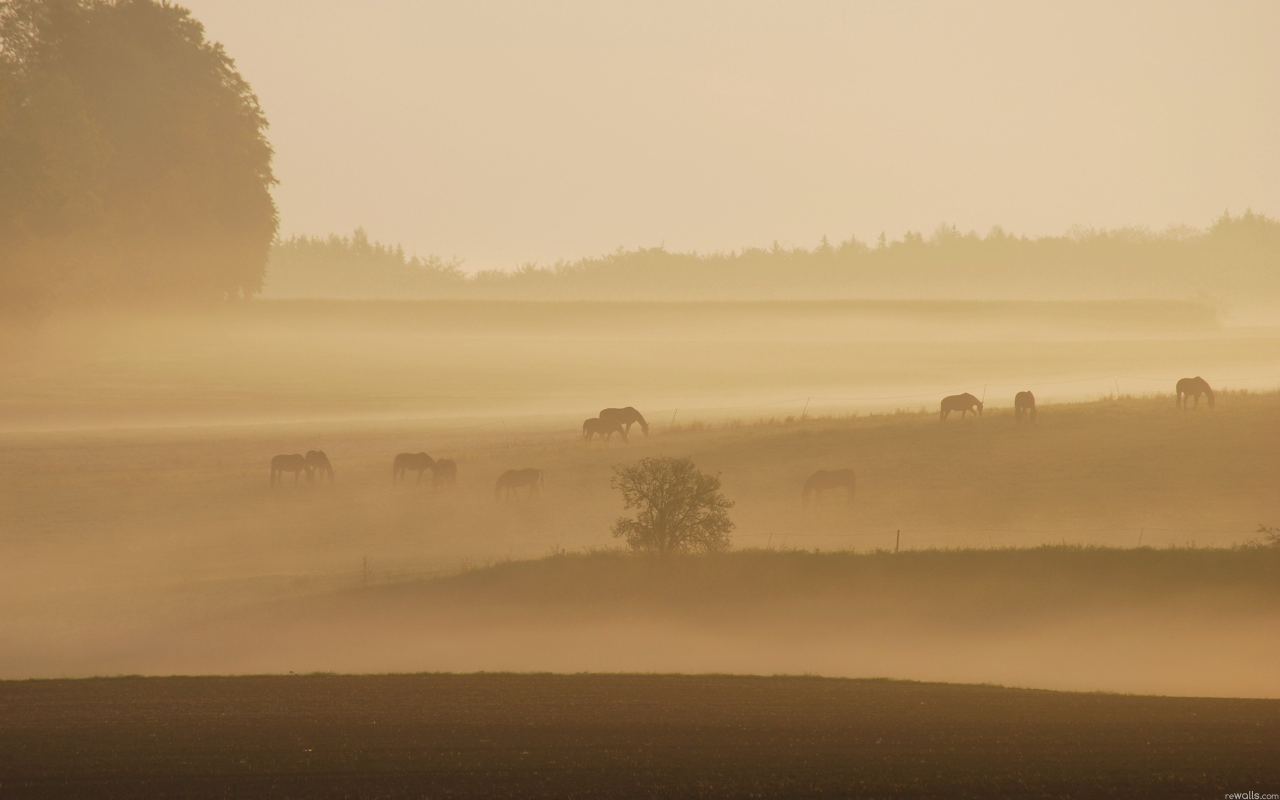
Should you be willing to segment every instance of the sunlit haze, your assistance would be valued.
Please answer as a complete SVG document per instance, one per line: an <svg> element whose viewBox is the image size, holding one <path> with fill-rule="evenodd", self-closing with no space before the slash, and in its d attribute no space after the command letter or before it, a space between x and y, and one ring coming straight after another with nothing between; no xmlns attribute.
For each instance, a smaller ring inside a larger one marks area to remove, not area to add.
<svg viewBox="0 0 1280 800"><path fill-rule="evenodd" d="M1280 6L1268 2L884 3L821 2L453 3L194 0L185 4L234 58L263 103L275 148L282 235L348 232L358 226L413 253L461 257L470 270L593 255L626 245L705 251L771 244L813 246L823 236L869 240L948 223L985 233L993 224L1026 235L1060 234L1073 226L1204 226L1225 210L1280 214L1280 47Z"/></svg>

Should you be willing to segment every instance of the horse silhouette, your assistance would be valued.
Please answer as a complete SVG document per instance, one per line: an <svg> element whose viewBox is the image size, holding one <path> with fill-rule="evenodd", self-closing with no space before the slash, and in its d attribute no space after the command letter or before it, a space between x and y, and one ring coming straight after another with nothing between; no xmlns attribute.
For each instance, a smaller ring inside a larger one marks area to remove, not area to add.
<svg viewBox="0 0 1280 800"><path fill-rule="evenodd" d="M305 456L301 454L290 454L274 456L271 463L270 485L282 484L283 473L290 472L295 473L295 486L304 471L310 482L314 480L312 473L312 467Z"/></svg>
<svg viewBox="0 0 1280 800"><path fill-rule="evenodd" d="M496 502L503 499L505 489L505 496L519 500L518 488L526 486L529 488L528 498L538 495L544 486L544 476L542 470L529 468L521 470L509 470L503 473L496 481L494 491Z"/></svg>
<svg viewBox="0 0 1280 800"><path fill-rule="evenodd" d="M599 420L612 420L625 427L627 433L629 434L632 424L639 423L643 433L647 437L649 433L649 425L639 411L632 407L623 408L605 408L599 414Z"/></svg>
<svg viewBox="0 0 1280 800"><path fill-rule="evenodd" d="M1215 406L1215 395L1208 383L1201 377L1197 376L1193 378L1184 378L1176 382L1177 407L1186 410L1188 400L1194 399L1196 408L1202 395L1207 396L1208 404L1212 410Z"/></svg>
<svg viewBox="0 0 1280 800"><path fill-rule="evenodd" d="M332 484L334 479L334 471L328 458L324 451L313 450L306 453L305 458L313 473L319 473L322 483L326 475L330 484Z"/></svg>
<svg viewBox="0 0 1280 800"><path fill-rule="evenodd" d="M396 456L393 463L393 486L397 485L404 476L407 470L414 470L418 472L417 484L421 483L423 471L433 468L435 462L426 452L414 453L401 453Z"/></svg>
<svg viewBox="0 0 1280 800"><path fill-rule="evenodd" d="M592 418L584 421L582 428L583 442L590 442L597 433L607 442L613 434L618 434L624 443L629 443L627 432L620 423L612 419Z"/></svg>
<svg viewBox="0 0 1280 800"><path fill-rule="evenodd" d="M983 402L970 393L959 394L946 397L941 401L940 421L945 422L951 412L958 411L962 414L962 420L968 412L973 412L978 416L982 416Z"/></svg>
<svg viewBox="0 0 1280 800"><path fill-rule="evenodd" d="M838 470L818 470L805 482L802 495L802 505L808 506L813 495L817 505L821 505L822 493L829 489L845 488L847 495L847 501L852 504L855 494L855 472L851 469L842 469Z"/></svg>
<svg viewBox="0 0 1280 800"><path fill-rule="evenodd" d="M1036 402L1033 393L1029 391L1024 391L1016 393L1014 401L1015 417L1017 422L1023 422L1025 416L1029 422L1034 422L1036 418Z"/></svg>
<svg viewBox="0 0 1280 800"><path fill-rule="evenodd" d="M433 487L438 488L443 487L452 488L456 487L457 473L457 465L453 460L447 459L436 460L432 468L433 478Z"/></svg>

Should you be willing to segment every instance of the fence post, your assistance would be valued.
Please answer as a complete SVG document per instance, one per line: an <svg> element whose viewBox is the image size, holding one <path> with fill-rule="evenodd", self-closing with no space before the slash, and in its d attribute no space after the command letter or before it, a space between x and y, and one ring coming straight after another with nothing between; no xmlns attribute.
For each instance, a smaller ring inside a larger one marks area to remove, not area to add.
<svg viewBox="0 0 1280 800"><path fill-rule="evenodd" d="M678 408L673 411L673 415L670 423L669 424L669 428L673 427L676 417L678 413Z"/></svg>
<svg viewBox="0 0 1280 800"><path fill-rule="evenodd" d="M811 400L811 397L806 398L806 402L804 408L802 412L801 419L803 420L807 413L807 408Z"/></svg>
<svg viewBox="0 0 1280 800"><path fill-rule="evenodd" d="M895 553L899 552L900 544L900 533L901 533L900 529L896 531L895 544Z"/></svg>
<svg viewBox="0 0 1280 800"><path fill-rule="evenodd" d="M1145 527L1144 527L1140 529L1140 536L1138 542L1138 547L1142 546L1141 545L1143 536L1145 531Z"/></svg>

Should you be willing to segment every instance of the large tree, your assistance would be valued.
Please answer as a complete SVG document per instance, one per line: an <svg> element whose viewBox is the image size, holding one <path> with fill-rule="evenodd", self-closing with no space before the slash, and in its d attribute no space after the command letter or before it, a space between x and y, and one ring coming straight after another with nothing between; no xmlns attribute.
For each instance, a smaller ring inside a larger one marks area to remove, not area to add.
<svg viewBox="0 0 1280 800"><path fill-rule="evenodd" d="M273 152L265 136L267 122L257 100L221 46L205 40L203 26L183 8L154 0L0 0L0 292L10 303L167 300L249 296L259 291L278 221L271 193Z"/></svg>
<svg viewBox="0 0 1280 800"><path fill-rule="evenodd" d="M611 529L615 537L624 538L633 551L661 555L684 552L716 552L726 550L731 546L730 533L735 526L726 513L735 504L721 495L719 476L702 473L689 458L659 457L645 458L630 466L617 466L610 485L622 493L625 509L637 509L635 518L620 518Z"/></svg>

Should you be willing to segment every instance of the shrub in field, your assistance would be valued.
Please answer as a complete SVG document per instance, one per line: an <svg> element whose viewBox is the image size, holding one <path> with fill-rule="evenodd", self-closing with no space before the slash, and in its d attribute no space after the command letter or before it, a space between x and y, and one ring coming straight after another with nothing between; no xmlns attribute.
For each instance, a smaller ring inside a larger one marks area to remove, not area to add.
<svg viewBox="0 0 1280 800"><path fill-rule="evenodd" d="M700 472L689 458L644 458L632 466L617 466L610 485L623 493L624 509L638 509L635 518L621 517L611 529L615 537L624 538L633 551L665 555L678 552L713 552L727 550L731 544L729 534L734 525L726 512L735 504L721 495L719 477Z"/></svg>
<svg viewBox="0 0 1280 800"><path fill-rule="evenodd" d="M1263 535L1259 543L1262 547L1280 548L1280 527L1270 527L1263 525L1259 525L1257 532Z"/></svg>

